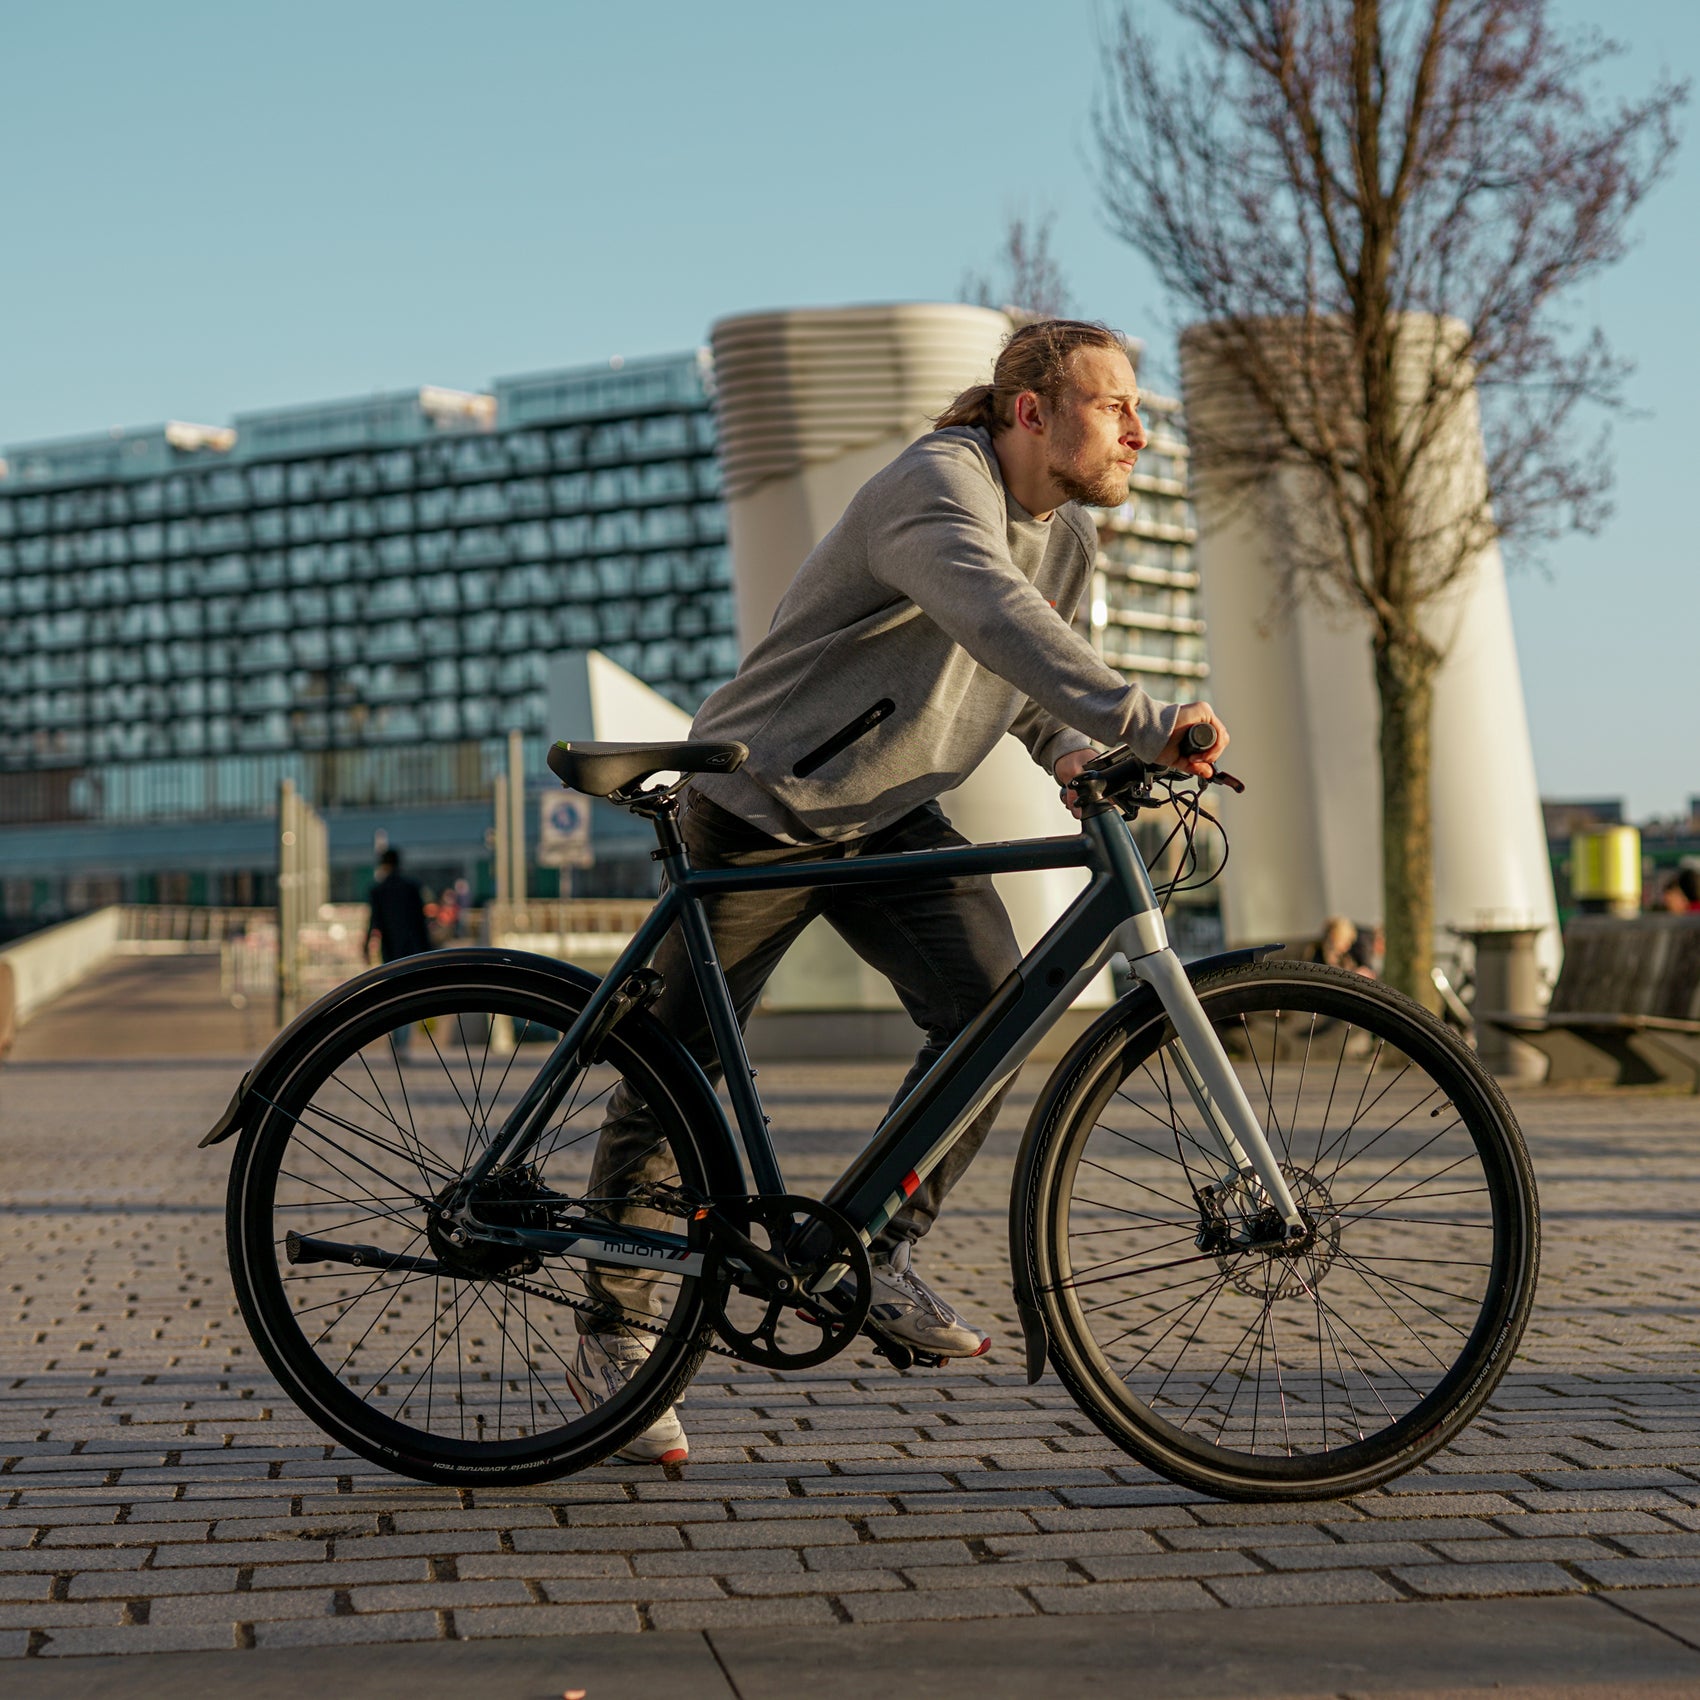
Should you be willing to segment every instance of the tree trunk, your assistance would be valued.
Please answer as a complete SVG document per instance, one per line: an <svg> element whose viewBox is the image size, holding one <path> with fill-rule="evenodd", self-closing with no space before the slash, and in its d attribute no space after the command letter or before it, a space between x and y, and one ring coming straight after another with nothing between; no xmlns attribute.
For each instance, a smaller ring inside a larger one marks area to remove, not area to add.
<svg viewBox="0 0 1700 1700"><path fill-rule="evenodd" d="M1434 679L1439 659L1424 649L1378 642L1375 651L1375 678L1380 701L1380 747L1383 813L1383 891L1386 955L1384 978L1428 1009L1438 1009L1438 997L1432 980L1434 883L1431 805L1431 735Z"/></svg>

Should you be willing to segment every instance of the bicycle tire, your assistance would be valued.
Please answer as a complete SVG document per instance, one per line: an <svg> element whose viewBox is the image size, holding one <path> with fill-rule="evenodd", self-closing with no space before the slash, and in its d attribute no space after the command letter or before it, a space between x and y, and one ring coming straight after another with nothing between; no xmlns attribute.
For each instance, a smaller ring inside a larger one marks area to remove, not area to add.
<svg viewBox="0 0 1700 1700"><path fill-rule="evenodd" d="M477 1279L288 1261L286 1231L341 1237L405 1255L440 1258L422 1201L457 1177L595 988L593 977L522 953L438 952L380 970L309 1009L271 1056L232 1161L227 1198L227 1245L239 1307L265 1363L306 1416L361 1456L418 1480L463 1485L547 1480L597 1463L639 1434L684 1393L705 1352L710 1333L701 1281L677 1276L646 1281L660 1304L650 1311L611 1309L583 1263L551 1258L537 1271L495 1270ZM673 1185L700 1195L740 1189L735 1157L698 1136L713 1096L682 1052L649 1017L635 1012L622 1022L553 1123L536 1177L559 1195L562 1180L586 1178L599 1119L595 1108L621 1079L640 1091L661 1132ZM600 1330L633 1334L650 1352L623 1392L584 1411L564 1375L584 1315ZM430 1334L428 1365L416 1370Z"/></svg>
<svg viewBox="0 0 1700 1700"><path fill-rule="evenodd" d="M1307 1248L1295 1256L1223 1245L1223 1222L1244 1223L1257 1199L1220 1158L1209 1164L1204 1124L1171 1062L1174 1031L1152 993L1137 990L1086 1033L1055 1071L1033 1112L1012 1212L1012 1249L1043 1312L1055 1370L1084 1413L1125 1451L1170 1479L1225 1499L1308 1500L1360 1493L1408 1469L1452 1439L1486 1401L1513 1358L1532 1304L1539 1264L1539 1208L1528 1154L1510 1105L1473 1053L1416 1004L1376 981L1316 965L1276 960L1206 971L1194 982L1314 1230ZM1201 1205L1202 1185L1222 1189Z"/></svg>

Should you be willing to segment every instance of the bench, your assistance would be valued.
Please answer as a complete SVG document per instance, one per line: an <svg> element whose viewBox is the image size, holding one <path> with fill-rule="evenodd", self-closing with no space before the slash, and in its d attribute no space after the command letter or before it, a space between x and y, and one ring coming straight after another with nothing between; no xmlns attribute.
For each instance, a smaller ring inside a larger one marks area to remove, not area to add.
<svg viewBox="0 0 1700 1700"><path fill-rule="evenodd" d="M1615 1085L1667 1085L1700 1092L1700 914L1647 914L1628 919L1590 915L1573 919L1565 928L1563 967L1544 1016L1477 1010L1475 1019L1522 1040L1547 1055L1549 1084L1590 1082Z"/></svg>

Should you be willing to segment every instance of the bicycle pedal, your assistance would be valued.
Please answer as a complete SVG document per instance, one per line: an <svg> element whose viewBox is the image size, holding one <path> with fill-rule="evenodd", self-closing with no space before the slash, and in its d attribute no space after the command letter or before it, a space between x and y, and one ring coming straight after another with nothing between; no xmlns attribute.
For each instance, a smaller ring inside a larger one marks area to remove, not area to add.
<svg viewBox="0 0 1700 1700"><path fill-rule="evenodd" d="M869 1325L865 1325L862 1331L876 1353L884 1357L899 1371L906 1371L912 1368L937 1369L943 1367L951 1361L946 1355L921 1352Z"/></svg>

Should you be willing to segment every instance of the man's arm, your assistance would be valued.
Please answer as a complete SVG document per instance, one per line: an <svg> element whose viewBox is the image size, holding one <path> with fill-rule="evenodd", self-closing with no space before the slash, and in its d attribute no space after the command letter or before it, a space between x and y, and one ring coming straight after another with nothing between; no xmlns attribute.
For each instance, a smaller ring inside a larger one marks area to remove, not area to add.
<svg viewBox="0 0 1700 1700"><path fill-rule="evenodd" d="M1029 698L1010 727L1011 733L1023 742L1036 764L1048 772L1054 772L1063 758L1074 752L1093 748L1092 741Z"/></svg>
<svg viewBox="0 0 1700 1700"><path fill-rule="evenodd" d="M1161 704L1111 670L1016 567L1008 555L1002 493L968 463L930 456L916 461L870 525L868 566L876 580L913 601L977 661L1021 690L1057 724L1110 745L1126 743L1145 759L1156 760L1169 742L1175 716L1174 706Z"/></svg>

